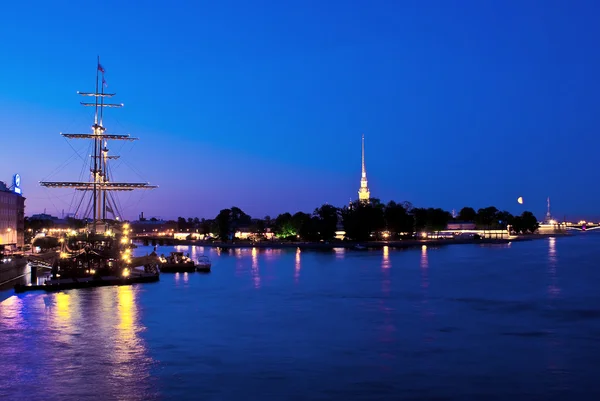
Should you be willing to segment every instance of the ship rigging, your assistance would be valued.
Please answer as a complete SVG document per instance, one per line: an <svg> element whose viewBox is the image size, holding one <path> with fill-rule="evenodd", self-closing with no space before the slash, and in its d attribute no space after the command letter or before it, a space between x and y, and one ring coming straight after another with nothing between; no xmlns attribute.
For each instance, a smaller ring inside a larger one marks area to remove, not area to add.
<svg viewBox="0 0 600 401"><path fill-rule="evenodd" d="M68 181L52 182L43 180L40 185L50 188L69 188L84 192L84 198L86 192L91 191L92 221L91 232L95 233L101 229L106 230L107 213L111 213L115 219L119 217L118 210L113 191L132 191L138 189L153 189L158 187L145 182L123 182L113 181L109 161L120 157L113 154L109 156L108 141L134 141L139 139L126 134L108 134L103 122L105 108L120 108L125 106L121 103L110 103L106 100L113 98L117 93L106 93L105 70L98 57L95 92L76 92L81 96L94 98L94 102L79 102L85 107L91 107L95 108L94 123L91 127L93 133L85 134L77 134L61 133L62 136L68 139L91 139L93 143L93 151L90 164L90 180L86 182Z"/></svg>

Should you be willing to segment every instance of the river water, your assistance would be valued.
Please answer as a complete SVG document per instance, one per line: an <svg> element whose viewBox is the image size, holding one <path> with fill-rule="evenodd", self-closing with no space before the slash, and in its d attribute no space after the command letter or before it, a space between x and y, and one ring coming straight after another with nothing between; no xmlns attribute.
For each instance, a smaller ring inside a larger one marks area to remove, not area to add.
<svg viewBox="0 0 600 401"><path fill-rule="evenodd" d="M210 248L176 247L192 256L207 253L213 261L212 274L161 274L160 283L48 293L0 293L0 400L14 400L347 400L600 400L600 265L600 235L588 233L571 237L496 245L463 245L405 250L361 251L319 251L238 249L218 254ZM173 248L161 246L158 252L167 254ZM151 252L149 247L139 247L137 253Z"/></svg>

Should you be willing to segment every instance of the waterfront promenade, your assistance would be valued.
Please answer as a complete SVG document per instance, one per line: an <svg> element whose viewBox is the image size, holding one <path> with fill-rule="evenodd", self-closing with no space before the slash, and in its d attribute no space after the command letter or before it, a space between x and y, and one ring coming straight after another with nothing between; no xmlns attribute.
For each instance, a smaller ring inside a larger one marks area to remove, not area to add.
<svg viewBox="0 0 600 401"><path fill-rule="evenodd" d="M328 250L336 248L357 249L355 248L381 249L385 247L400 249L418 247L423 245L432 246L438 246L472 244L504 244L519 241L528 241L552 237L567 236L572 235L568 233L553 233L551 234L536 234L512 236L507 238L459 238L421 239L417 239L386 241L371 241L367 242L349 241L309 242L269 241L270 240L252 242L254 241L234 240L229 242L213 241L189 240L176 240L172 238L158 237L134 237L133 241L146 241L153 243L167 245L191 245L218 248L270 248L274 249L285 248L316 249Z"/></svg>

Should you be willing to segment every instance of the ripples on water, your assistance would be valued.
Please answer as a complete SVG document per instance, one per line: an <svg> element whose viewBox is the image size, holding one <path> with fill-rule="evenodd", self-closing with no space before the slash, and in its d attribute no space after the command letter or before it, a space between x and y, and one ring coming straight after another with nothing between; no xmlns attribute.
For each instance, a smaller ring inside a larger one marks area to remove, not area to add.
<svg viewBox="0 0 600 401"><path fill-rule="evenodd" d="M339 248L332 251L235 249L225 252L178 246L193 257L207 251L213 260L213 274L162 274L160 283L126 287L109 287L49 294L33 293L16 296L4 292L0 306L0 400L161 399L242 400L378 400L389 399L516 400L600 400L597 367L600 362L600 304L597 235L585 235L496 246L466 246L354 252ZM158 252L169 253L166 246Z"/></svg>

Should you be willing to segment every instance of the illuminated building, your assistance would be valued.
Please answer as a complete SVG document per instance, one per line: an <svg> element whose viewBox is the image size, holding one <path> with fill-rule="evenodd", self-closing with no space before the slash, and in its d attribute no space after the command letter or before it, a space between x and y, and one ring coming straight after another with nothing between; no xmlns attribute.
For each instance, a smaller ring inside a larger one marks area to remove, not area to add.
<svg viewBox="0 0 600 401"><path fill-rule="evenodd" d="M367 185L366 169L365 164L364 140L364 133L362 136L362 170L360 186L358 193L359 197L359 201L368 203L370 199L370 192Z"/></svg>
<svg viewBox="0 0 600 401"><path fill-rule="evenodd" d="M7 246L22 247L24 244L24 205L25 199L22 195L22 191L20 186L21 180L19 174L15 174L13 178L13 185L8 188L5 182L0 181L0 246Z"/></svg>

